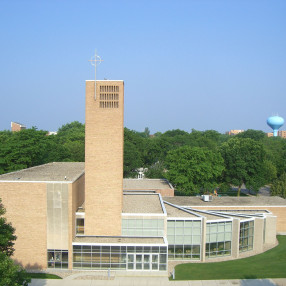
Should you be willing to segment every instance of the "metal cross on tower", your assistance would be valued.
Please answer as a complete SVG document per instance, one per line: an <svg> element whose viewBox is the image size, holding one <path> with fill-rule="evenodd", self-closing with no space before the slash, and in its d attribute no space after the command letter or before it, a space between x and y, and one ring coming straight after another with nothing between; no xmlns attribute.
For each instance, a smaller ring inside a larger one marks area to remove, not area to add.
<svg viewBox="0 0 286 286"><path fill-rule="evenodd" d="M88 61L91 62L91 66L92 64L95 68L95 100L96 98L96 72L97 62L100 63L103 61L97 54L95 50L95 55L91 58L92 59Z"/></svg>

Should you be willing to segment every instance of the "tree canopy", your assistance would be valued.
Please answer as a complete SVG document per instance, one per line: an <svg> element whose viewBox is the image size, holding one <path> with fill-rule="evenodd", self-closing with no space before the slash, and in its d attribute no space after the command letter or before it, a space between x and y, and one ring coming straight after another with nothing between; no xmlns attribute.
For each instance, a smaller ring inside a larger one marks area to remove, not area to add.
<svg viewBox="0 0 286 286"><path fill-rule="evenodd" d="M193 195L198 193L202 190L206 191L210 191L218 186L220 177L224 168L223 160L219 152L217 152L203 148L197 147L184 146L169 152L166 158L166 165L168 170L166 173L166 177L174 184L177 189L185 195Z"/></svg>
<svg viewBox="0 0 286 286"><path fill-rule="evenodd" d="M221 153L223 158L225 162L225 170L223 175L225 182L239 187L238 191L238 195L240 194L240 190L243 184L249 189L257 191L259 187L263 186L265 182L263 177L264 173L264 166L265 152L262 144L259 142L249 138L241 138L237 137L231 139L227 142L221 145Z"/></svg>
<svg viewBox="0 0 286 286"><path fill-rule="evenodd" d="M236 152L228 153L224 153L225 146L231 145L234 139L239 140L252 140L253 144L248 144L244 148L244 153L253 154L253 146L259 145L263 150L263 160L258 161L263 164L257 164L254 157L246 156L244 164L249 160L247 175L247 180L243 178L249 188L256 189L262 184L272 184L276 178L286 172L286 140L282 138L276 137L269 138L265 136L264 132L250 129L233 136L222 134L214 130L199 131L192 129L190 133L179 129L169 130L165 132L157 132L151 136L147 126L142 133L124 127L124 178L133 177L137 176L136 169L144 167L149 170L144 175L150 178L165 178L168 170L166 159L167 160L168 153L184 146L205 148L214 152L222 152L223 157L226 156L224 166L226 170L231 166L236 167L242 166L243 157L237 158ZM0 131L0 174L51 162L83 162L85 158L85 125L79 122L75 121L64 125L59 128L57 135L47 136L47 131L39 130L35 128L28 129L17 132L4 131ZM236 179L225 170L222 180L225 187L227 184L238 185L240 180ZM253 162L255 167L251 167ZM239 168L243 171L243 166ZM171 183L175 184L172 180Z"/></svg>
<svg viewBox="0 0 286 286"><path fill-rule="evenodd" d="M274 181L273 185L271 187L271 195L274 196L280 196L286 199L286 173L283 173L278 179Z"/></svg>

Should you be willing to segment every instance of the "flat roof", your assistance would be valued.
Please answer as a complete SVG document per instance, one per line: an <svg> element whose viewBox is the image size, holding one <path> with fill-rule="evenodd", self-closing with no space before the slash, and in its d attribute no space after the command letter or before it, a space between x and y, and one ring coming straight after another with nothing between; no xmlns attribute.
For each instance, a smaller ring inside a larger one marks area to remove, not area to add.
<svg viewBox="0 0 286 286"><path fill-rule="evenodd" d="M122 213L134 213L139 214L137 213L148 214L164 214L160 198L158 194L145 194L136 193L132 194L123 194L123 208Z"/></svg>
<svg viewBox="0 0 286 286"><path fill-rule="evenodd" d="M73 182L81 176L84 172L84 162L54 162L21 170L1 175L0 176L0 181L7 182L7 181L18 182L50 182L54 181L67 182Z"/></svg>
<svg viewBox="0 0 286 286"><path fill-rule="evenodd" d="M150 190L169 189L173 189L172 185L167 181L169 180L161 179L123 179L123 190Z"/></svg>
<svg viewBox="0 0 286 286"><path fill-rule="evenodd" d="M178 208L178 207L170 205L166 203L165 202L165 206L167 213L167 217L179 217L177 218L184 217L197 219L201 217L189 212L186 211L186 210Z"/></svg>
<svg viewBox="0 0 286 286"><path fill-rule="evenodd" d="M88 243L97 244L165 244L164 238L160 237L134 237L114 236L115 237L109 236L76 236L73 241L73 244L77 243L81 243L90 244Z"/></svg>
<svg viewBox="0 0 286 286"><path fill-rule="evenodd" d="M221 209L223 209L227 206L247 206L251 207L270 206L286 206L286 200L280 197L268 196L258 196L236 197L227 197L229 196L221 197L214 197L213 195L213 200L209 202L204 202L201 197L187 196L176 196L174 197L163 197L164 201L166 201L176 205L194 207L201 206L205 206L210 208L213 206L221 206Z"/></svg>

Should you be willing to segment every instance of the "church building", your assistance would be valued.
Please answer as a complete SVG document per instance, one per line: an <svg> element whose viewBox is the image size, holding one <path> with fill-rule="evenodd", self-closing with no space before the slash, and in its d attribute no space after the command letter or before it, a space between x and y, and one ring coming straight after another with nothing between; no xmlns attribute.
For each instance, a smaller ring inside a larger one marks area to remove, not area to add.
<svg viewBox="0 0 286 286"><path fill-rule="evenodd" d="M251 198L250 201L232 198L228 201L224 198L216 198L211 202L205 202L199 197L172 197L173 189L165 182L164 191L152 191L152 187L144 188L144 178L140 183L140 188L131 187L127 190L123 186L137 186L136 182L123 182L123 150L124 82L119 80L86 81L86 100L85 163L59 162L51 163L6 174L0 176L0 197L7 211L6 218L16 229L16 238L14 259L26 268L50 270L94 270L109 269L128 272L138 271L166 276L175 264L194 261L199 262L228 260L253 255L275 246L277 233L286 233L286 200L275 197L266 201L259 198Z"/></svg>

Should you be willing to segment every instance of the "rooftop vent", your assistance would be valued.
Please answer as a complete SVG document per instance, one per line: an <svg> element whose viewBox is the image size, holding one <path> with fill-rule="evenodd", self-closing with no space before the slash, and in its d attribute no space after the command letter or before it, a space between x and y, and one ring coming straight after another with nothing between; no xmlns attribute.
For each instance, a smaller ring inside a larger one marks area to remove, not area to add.
<svg viewBox="0 0 286 286"><path fill-rule="evenodd" d="M202 195L202 199L204 202L208 202L213 200L213 199L212 195Z"/></svg>

